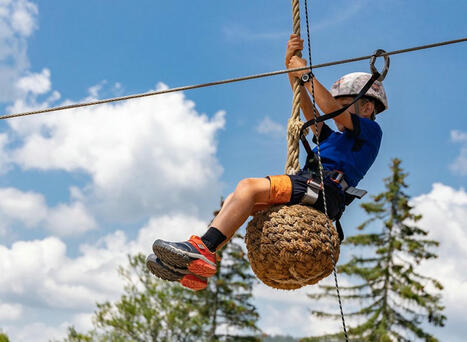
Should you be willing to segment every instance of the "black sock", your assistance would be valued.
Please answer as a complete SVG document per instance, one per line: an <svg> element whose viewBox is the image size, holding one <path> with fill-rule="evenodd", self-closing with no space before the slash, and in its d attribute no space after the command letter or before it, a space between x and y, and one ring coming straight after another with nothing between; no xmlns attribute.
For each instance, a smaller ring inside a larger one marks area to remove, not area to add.
<svg viewBox="0 0 467 342"><path fill-rule="evenodd" d="M207 231L201 238L202 241L211 252L214 253L220 244L224 242L225 241L227 237L215 227L210 227Z"/></svg>

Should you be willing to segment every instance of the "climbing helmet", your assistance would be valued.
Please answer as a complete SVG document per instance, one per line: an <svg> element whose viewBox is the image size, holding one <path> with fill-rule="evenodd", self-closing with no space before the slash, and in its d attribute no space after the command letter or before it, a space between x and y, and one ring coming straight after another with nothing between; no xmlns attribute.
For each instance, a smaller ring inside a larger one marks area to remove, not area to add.
<svg viewBox="0 0 467 342"><path fill-rule="evenodd" d="M371 74L362 72L355 72L344 75L331 86L330 92L334 98L344 96L356 96L371 77ZM388 108L387 98L384 87L380 81L375 81L365 95L375 101L375 106L376 114L379 114Z"/></svg>

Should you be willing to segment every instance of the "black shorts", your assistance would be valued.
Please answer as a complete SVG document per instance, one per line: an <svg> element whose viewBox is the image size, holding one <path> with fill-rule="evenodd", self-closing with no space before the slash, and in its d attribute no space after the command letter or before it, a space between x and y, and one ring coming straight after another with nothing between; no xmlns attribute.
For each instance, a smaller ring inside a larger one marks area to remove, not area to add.
<svg viewBox="0 0 467 342"><path fill-rule="evenodd" d="M307 181L310 177L301 171L295 175L290 175L268 176L271 182L270 199L271 203L297 204L300 203L307 190ZM345 197L343 192L338 185L329 180L325 180L324 184L325 190L328 217L333 220L339 217L345 207ZM312 206L323 213L324 211L324 203L322 190L320 191L316 203Z"/></svg>

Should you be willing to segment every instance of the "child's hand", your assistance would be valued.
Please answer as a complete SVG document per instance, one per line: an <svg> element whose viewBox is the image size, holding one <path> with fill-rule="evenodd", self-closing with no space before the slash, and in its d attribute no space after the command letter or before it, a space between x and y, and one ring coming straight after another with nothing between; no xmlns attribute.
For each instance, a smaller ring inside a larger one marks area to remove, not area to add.
<svg viewBox="0 0 467 342"><path fill-rule="evenodd" d="M291 68L289 65L291 57L294 56L295 52L297 51L301 51L303 48L303 39L300 39L299 35L295 34L292 34L288 42L286 52L285 60L285 64L286 68Z"/></svg>
<svg viewBox="0 0 467 342"><path fill-rule="evenodd" d="M297 56L292 56L290 59L288 67L290 69L304 67L307 65L306 62L306 60ZM293 76L300 78L302 74L309 72L309 70L300 70L302 71L297 71L290 73Z"/></svg>

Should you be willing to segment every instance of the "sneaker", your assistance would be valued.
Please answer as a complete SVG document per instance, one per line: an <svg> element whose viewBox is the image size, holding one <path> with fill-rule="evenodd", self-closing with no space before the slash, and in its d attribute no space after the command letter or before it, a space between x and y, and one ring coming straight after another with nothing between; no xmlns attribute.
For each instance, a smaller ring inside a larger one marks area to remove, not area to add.
<svg viewBox="0 0 467 342"><path fill-rule="evenodd" d="M191 236L189 240L184 242L169 242L158 239L153 244L153 250L156 256L160 259L167 265L173 266L180 269L187 269L193 274L204 277L209 277L214 275L217 271L216 254L209 251L209 249L205 246L200 237L196 236Z"/></svg>
<svg viewBox="0 0 467 342"><path fill-rule="evenodd" d="M146 262L147 268L156 276L164 280L175 282L179 282L183 286L187 288L191 289L195 291L202 290L206 288L208 283L206 278L200 277L193 274L186 269L181 269L175 268L165 264L158 258L153 254L151 254L147 257Z"/></svg>

